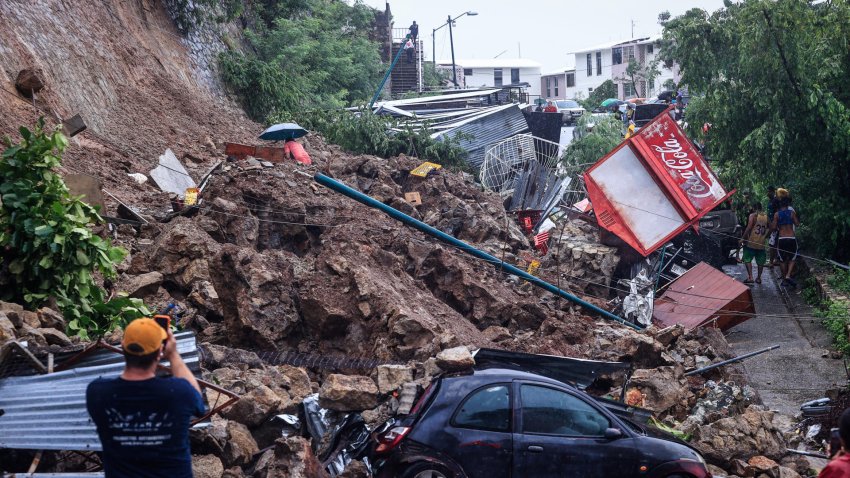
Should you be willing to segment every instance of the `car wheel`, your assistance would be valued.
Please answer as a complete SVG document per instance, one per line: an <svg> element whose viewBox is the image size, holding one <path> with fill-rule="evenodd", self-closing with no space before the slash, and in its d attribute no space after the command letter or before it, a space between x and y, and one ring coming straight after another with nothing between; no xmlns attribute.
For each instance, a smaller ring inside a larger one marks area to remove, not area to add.
<svg viewBox="0 0 850 478"><path fill-rule="evenodd" d="M402 474L402 478L454 478L455 475L443 466L433 463L417 463L410 467Z"/></svg>

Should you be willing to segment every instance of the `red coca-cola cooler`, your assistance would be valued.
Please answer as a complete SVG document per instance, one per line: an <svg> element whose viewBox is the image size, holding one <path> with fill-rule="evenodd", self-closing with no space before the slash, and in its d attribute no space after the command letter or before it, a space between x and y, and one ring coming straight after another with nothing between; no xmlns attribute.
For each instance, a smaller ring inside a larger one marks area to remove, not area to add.
<svg viewBox="0 0 850 478"><path fill-rule="evenodd" d="M716 176L676 122L665 111L630 138L624 141L585 172L584 177L589 197L598 222L601 227L615 234L645 256L652 252L688 227L696 224L699 218L727 199L734 191L727 192Z"/></svg>

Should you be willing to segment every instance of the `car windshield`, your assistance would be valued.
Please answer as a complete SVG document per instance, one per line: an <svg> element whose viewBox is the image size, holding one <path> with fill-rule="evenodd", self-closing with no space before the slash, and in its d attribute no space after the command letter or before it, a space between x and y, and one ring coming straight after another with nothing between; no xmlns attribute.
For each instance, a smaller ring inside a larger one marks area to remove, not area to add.
<svg viewBox="0 0 850 478"><path fill-rule="evenodd" d="M579 106L577 102L570 100L561 100L556 102L557 106L561 108L578 108Z"/></svg>

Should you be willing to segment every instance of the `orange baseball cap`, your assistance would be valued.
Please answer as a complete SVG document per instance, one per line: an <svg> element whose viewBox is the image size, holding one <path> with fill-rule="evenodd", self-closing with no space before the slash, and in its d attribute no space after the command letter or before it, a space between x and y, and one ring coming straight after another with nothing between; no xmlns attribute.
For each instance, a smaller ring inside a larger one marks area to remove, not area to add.
<svg viewBox="0 0 850 478"><path fill-rule="evenodd" d="M164 340L167 340L167 333L157 322L150 318L139 318L131 322L125 329L122 343L122 347L125 352L132 355L141 356L151 354L159 350Z"/></svg>

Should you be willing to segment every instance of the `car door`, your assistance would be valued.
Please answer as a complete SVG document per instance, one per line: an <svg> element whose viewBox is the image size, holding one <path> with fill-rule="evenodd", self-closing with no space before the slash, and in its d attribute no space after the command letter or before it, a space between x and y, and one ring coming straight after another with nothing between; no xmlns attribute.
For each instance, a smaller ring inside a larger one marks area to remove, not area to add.
<svg viewBox="0 0 850 478"><path fill-rule="evenodd" d="M637 452L634 448L634 440L624 429L620 438L605 438L606 429L619 427L608 415L575 393L546 384L531 382L517 382L515 386L516 422L514 438L515 476L533 478L577 477L588 478L628 477L637 476Z"/></svg>
<svg viewBox="0 0 850 478"><path fill-rule="evenodd" d="M451 454L453 458L470 478L507 478L511 477L513 448L512 443L512 388L510 383L497 383L484 386L469 393L454 413L450 421L450 431L456 444Z"/></svg>

